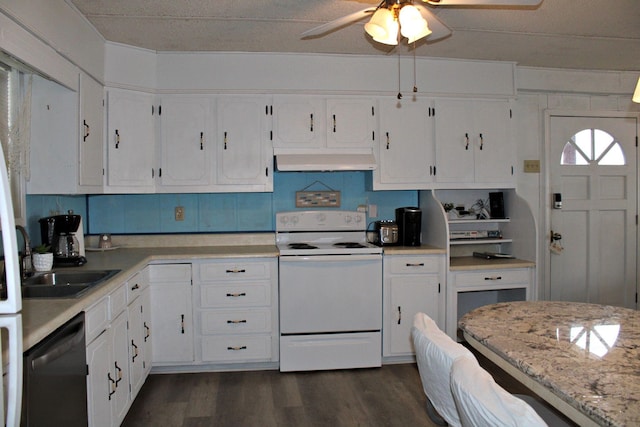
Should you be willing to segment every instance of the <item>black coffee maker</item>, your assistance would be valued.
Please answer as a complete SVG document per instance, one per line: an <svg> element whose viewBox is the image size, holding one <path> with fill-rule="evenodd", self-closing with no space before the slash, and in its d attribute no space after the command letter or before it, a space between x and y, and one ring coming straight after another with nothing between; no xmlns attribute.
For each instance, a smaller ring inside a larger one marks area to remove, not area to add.
<svg viewBox="0 0 640 427"><path fill-rule="evenodd" d="M421 229L422 213L420 208L416 207L402 207L396 209L396 222L398 226L398 244L405 246L421 246Z"/></svg>
<svg viewBox="0 0 640 427"><path fill-rule="evenodd" d="M54 257L54 266L62 267L67 266L79 266L85 264L87 260L80 251L80 244L76 236L78 230L81 222L81 215L75 215L71 210L65 215L57 215L40 219L41 235L42 243L51 247Z"/></svg>

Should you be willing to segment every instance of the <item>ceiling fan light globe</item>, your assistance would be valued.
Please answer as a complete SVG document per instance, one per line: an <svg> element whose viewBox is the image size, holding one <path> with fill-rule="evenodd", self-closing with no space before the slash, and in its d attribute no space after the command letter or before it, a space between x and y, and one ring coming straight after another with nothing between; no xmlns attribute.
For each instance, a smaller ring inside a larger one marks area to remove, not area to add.
<svg viewBox="0 0 640 427"><path fill-rule="evenodd" d="M372 37L374 41L385 44L393 45L397 45L397 36L399 29L399 25L394 16L393 12L385 8L379 8L373 15L370 21L365 26L365 31Z"/></svg>
<svg viewBox="0 0 640 427"><path fill-rule="evenodd" d="M425 21L423 25L419 26L415 29L415 31L410 34L408 34L402 33L403 36L407 38L409 43L412 43L420 39L430 35L432 32Z"/></svg>
<svg viewBox="0 0 640 427"><path fill-rule="evenodd" d="M632 99L632 101L636 103L640 103L640 79L639 77Z"/></svg>
<svg viewBox="0 0 640 427"><path fill-rule="evenodd" d="M401 8L399 15L400 27L402 36L406 37L410 43L427 36L432 33L428 26L427 21L422 16L419 10L415 7L411 5L408 5Z"/></svg>

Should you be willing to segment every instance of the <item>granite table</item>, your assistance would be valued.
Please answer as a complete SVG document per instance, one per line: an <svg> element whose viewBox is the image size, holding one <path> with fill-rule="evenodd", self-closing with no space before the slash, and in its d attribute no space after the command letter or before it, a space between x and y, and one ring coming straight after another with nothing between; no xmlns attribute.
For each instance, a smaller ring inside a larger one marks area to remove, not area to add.
<svg viewBox="0 0 640 427"><path fill-rule="evenodd" d="M631 309L583 303L546 301L520 301L494 304L478 308L461 317L458 324L469 344L579 425L640 426L640 312Z"/></svg>

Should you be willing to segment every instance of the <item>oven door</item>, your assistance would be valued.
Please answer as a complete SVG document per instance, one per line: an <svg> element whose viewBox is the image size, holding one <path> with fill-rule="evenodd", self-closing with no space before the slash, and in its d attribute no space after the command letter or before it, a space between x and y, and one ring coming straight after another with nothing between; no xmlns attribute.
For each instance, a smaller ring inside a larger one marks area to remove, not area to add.
<svg viewBox="0 0 640 427"><path fill-rule="evenodd" d="M280 325L282 334L302 334L348 332L380 331L382 322L382 258L380 254L355 255L280 256L279 260L280 282Z"/></svg>

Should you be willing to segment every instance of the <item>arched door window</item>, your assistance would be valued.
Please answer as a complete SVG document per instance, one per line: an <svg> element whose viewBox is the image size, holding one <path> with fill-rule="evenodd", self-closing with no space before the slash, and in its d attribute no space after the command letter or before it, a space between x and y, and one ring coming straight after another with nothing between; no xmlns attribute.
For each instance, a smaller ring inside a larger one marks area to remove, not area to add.
<svg viewBox="0 0 640 427"><path fill-rule="evenodd" d="M561 163L563 165L626 165L626 160L621 145L608 133L599 129L583 129L572 136L563 148Z"/></svg>

